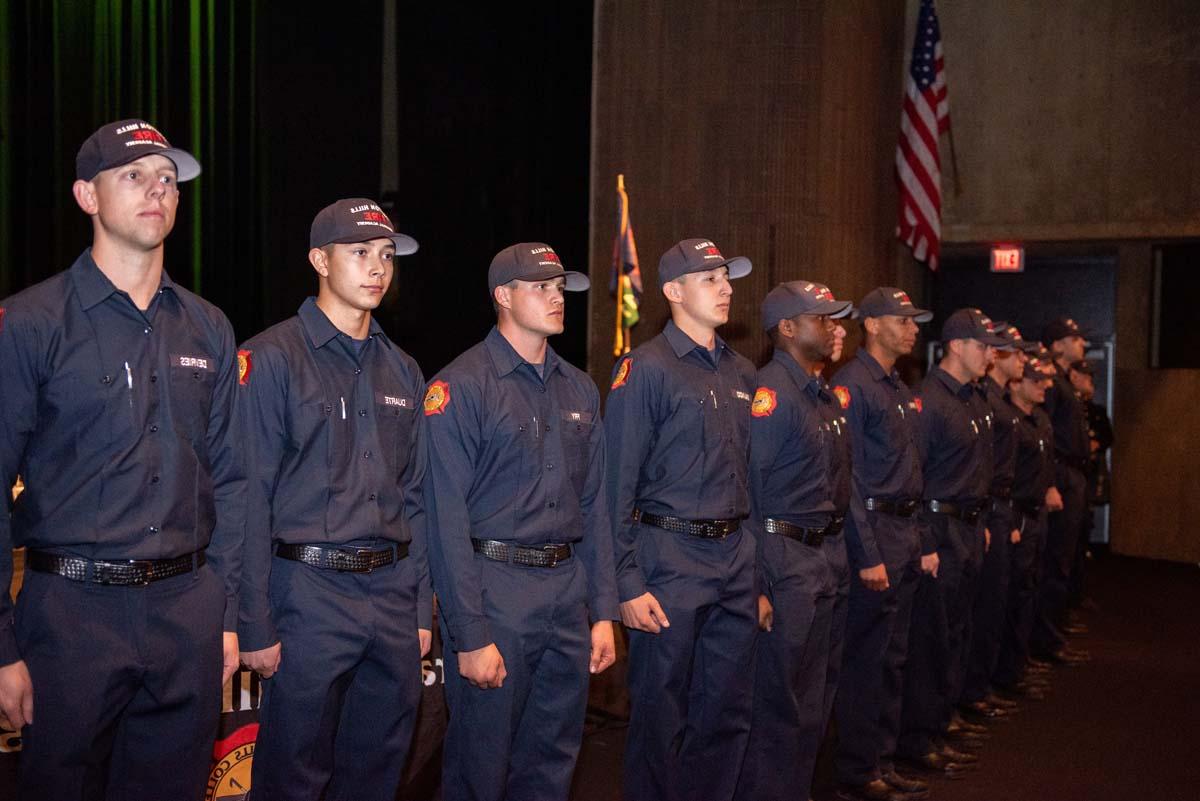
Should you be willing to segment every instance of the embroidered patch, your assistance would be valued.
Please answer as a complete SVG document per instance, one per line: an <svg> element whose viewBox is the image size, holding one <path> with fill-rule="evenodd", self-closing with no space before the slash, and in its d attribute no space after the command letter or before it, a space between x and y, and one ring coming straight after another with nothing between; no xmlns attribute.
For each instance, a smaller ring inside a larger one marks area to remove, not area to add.
<svg viewBox="0 0 1200 801"><path fill-rule="evenodd" d="M751 414L755 417L766 417L771 415L777 406L777 396L775 391L766 387L759 387L756 391L751 404Z"/></svg>
<svg viewBox="0 0 1200 801"><path fill-rule="evenodd" d="M912 402L908 405L919 413L923 412L923 403L921 397L915 397Z"/></svg>
<svg viewBox="0 0 1200 801"><path fill-rule="evenodd" d="M612 383L611 389L615 390L625 385L631 371L631 359L626 359L620 365Z"/></svg>
<svg viewBox="0 0 1200 801"><path fill-rule="evenodd" d="M424 413L427 417L436 414L443 414L445 408L450 401L450 391L447 383L439 380L432 383L429 387L423 403Z"/></svg>
<svg viewBox="0 0 1200 801"><path fill-rule="evenodd" d="M238 357L238 380L240 385L247 385L252 371L252 350L238 350L237 359Z"/></svg>
<svg viewBox="0 0 1200 801"><path fill-rule="evenodd" d="M851 402L851 394L847 387L841 385L833 387L832 391L842 409L848 409Z"/></svg>

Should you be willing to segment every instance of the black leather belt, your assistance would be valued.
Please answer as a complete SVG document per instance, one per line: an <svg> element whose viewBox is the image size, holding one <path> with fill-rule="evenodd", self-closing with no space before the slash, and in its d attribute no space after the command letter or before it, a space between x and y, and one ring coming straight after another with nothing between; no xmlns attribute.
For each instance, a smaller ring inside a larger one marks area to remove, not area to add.
<svg viewBox="0 0 1200 801"><path fill-rule="evenodd" d="M969 524L973 524L977 522L982 513L982 509L978 502L964 503L954 503L933 499L924 501L923 506L925 510L935 514L941 514L959 519Z"/></svg>
<svg viewBox="0 0 1200 801"><path fill-rule="evenodd" d="M404 559L408 556L409 547L408 543L397 543L384 549L372 549L341 546L325 546L306 544L281 544L276 548L275 555L282 558L303 563L316 568L334 570L341 572L366 573Z"/></svg>
<svg viewBox="0 0 1200 801"><path fill-rule="evenodd" d="M767 532L787 537L812 547L819 547L825 538L835 536L841 532L844 522L844 516L838 515L833 517L826 526L819 528L810 528L798 526L784 521L771 518L764 518L764 528Z"/></svg>
<svg viewBox="0 0 1200 801"><path fill-rule="evenodd" d="M921 506L920 500L889 500L870 497L864 500L864 505L867 510L874 511L901 517L912 517Z"/></svg>
<svg viewBox="0 0 1200 801"><path fill-rule="evenodd" d="M59 575L74 581L117 586L145 586L157 581L189 573L206 563L205 551L199 551L176 558L155 560L94 560L60 555L42 551L33 550L26 553L26 564L31 570Z"/></svg>
<svg viewBox="0 0 1200 801"><path fill-rule="evenodd" d="M632 516L634 522L640 522L669 531L709 539L720 539L728 536L740 528L741 519L711 520L689 520L668 516L661 516L635 509Z"/></svg>
<svg viewBox="0 0 1200 801"><path fill-rule="evenodd" d="M520 546L493 540L471 539L474 551L491 560L532 567L553 568L573 556L571 544L546 544L538 546Z"/></svg>

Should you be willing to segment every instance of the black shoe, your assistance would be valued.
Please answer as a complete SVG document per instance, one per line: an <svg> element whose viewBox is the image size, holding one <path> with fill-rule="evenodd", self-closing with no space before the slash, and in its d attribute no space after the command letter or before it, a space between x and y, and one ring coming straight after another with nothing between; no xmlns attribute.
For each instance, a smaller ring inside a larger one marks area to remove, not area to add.
<svg viewBox="0 0 1200 801"><path fill-rule="evenodd" d="M967 766L953 761L933 749L920 756L903 758L904 763L919 772L927 774L937 774L951 779L960 778L969 770Z"/></svg>
<svg viewBox="0 0 1200 801"><path fill-rule="evenodd" d="M958 708L961 714L967 719L973 718L978 720L999 721L1004 719L1009 715L1006 711L990 705L981 701L960 704Z"/></svg>
<svg viewBox="0 0 1200 801"><path fill-rule="evenodd" d="M929 794L929 786L927 782L917 779L900 775L894 769L882 774L882 780L894 789L903 793L910 799L921 798Z"/></svg>
<svg viewBox="0 0 1200 801"><path fill-rule="evenodd" d="M991 706L1008 711L1015 711L1019 709L1019 704L1012 700L1000 696L994 693L990 693L984 697L983 702Z"/></svg>
<svg viewBox="0 0 1200 801"><path fill-rule="evenodd" d="M1058 664L1074 666L1090 662L1092 658L1089 652L1079 649L1073 649L1065 647L1048 655L1049 659L1053 662Z"/></svg>
<svg viewBox="0 0 1200 801"><path fill-rule="evenodd" d="M906 801L910 796L897 790L880 778L866 784L860 785L840 785L836 791L836 797L844 801Z"/></svg>
<svg viewBox="0 0 1200 801"><path fill-rule="evenodd" d="M965 720L956 710L952 715L947 732L952 733L960 731L986 736L989 734L989 729L984 725Z"/></svg>
<svg viewBox="0 0 1200 801"><path fill-rule="evenodd" d="M969 765L978 762L979 758L976 754L963 751L956 748L951 745L943 743L939 750L939 753L953 762L965 765Z"/></svg>

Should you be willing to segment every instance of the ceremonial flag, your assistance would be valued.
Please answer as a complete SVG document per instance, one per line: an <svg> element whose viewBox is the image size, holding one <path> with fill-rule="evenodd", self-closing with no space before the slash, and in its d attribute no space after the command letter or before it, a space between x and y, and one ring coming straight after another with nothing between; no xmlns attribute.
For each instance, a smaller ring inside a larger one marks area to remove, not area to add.
<svg viewBox="0 0 1200 801"><path fill-rule="evenodd" d="M899 185L899 218L896 235L911 248L916 259L927 262L931 269L937 270L940 248L941 208L941 174L938 144L940 134L948 130L950 126L940 29L933 0L921 0L901 119L896 161L897 178Z"/></svg>
<svg viewBox="0 0 1200 801"><path fill-rule="evenodd" d="M620 357L631 349L630 329L639 321L639 304L643 289L634 236L629 217L629 204L622 175L618 175L617 182L618 206L618 232L614 241L610 290L616 300L614 349L614 357Z"/></svg>

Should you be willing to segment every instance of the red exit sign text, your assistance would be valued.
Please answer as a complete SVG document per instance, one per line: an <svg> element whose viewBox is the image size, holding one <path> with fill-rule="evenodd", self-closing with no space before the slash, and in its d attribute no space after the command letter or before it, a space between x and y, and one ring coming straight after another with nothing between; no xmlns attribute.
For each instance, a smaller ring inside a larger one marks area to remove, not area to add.
<svg viewBox="0 0 1200 801"><path fill-rule="evenodd" d="M1024 271L1024 248L998 247L992 249L991 272L1019 273Z"/></svg>

